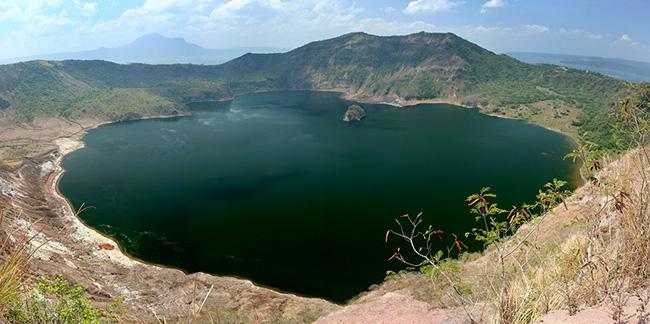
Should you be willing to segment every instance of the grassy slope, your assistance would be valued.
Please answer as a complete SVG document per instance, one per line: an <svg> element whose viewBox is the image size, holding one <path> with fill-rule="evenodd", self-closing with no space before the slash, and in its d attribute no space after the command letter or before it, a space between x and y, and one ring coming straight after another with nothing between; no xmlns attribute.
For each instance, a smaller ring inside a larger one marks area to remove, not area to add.
<svg viewBox="0 0 650 324"><path fill-rule="evenodd" d="M650 239L647 235L650 225L650 218L647 213L647 202L650 197L643 179L649 168L647 153L637 149L628 152L615 160L610 160L603 171L596 173L598 183L588 183L567 199L567 209L561 203L553 211L522 226L516 234L503 240L499 245L509 254L504 258L503 268L498 256L500 247L492 245L485 252L462 255L459 260L442 261L442 270L449 275L465 299L473 317L480 323L534 323L551 310L563 310L566 319L575 313L574 323L585 323L591 320L582 318L580 311L590 307L600 307L599 323L619 323L624 317L635 323L649 316L650 292L647 288L650 272L647 260L650 255ZM353 303L372 302L388 292L404 293L443 309L451 310L460 319L467 318L461 307L462 303L452 286L439 274L433 276L412 272L389 276L386 281L359 297ZM626 307L633 301L638 302L639 308ZM409 249L406 243L401 248ZM624 201L623 206L616 201Z"/></svg>
<svg viewBox="0 0 650 324"><path fill-rule="evenodd" d="M186 65L150 65L140 64L122 65L100 61L65 61L59 62L37 61L0 66L0 115L20 123L42 116L61 116L68 119L89 118L112 121L156 115L173 115L184 109L184 104L193 101L226 99L241 94L260 91L307 89L322 90L344 90L350 98L371 101L401 101L435 100L451 102L478 108L487 113L528 120L575 134L594 128L595 122L604 119L623 83L619 80L588 72L540 65L528 65L504 55L497 55L452 34L419 33L406 36L379 37L361 33L355 33L323 41L314 42L283 54L248 54L219 66Z"/></svg>
<svg viewBox="0 0 650 324"><path fill-rule="evenodd" d="M558 199L557 192L551 200L543 191L554 187L546 187L540 191L538 204L544 205L555 199L554 208L537 211L531 207L509 211L493 214L494 219L489 225L477 219L477 227L489 226L489 237L500 237L486 245L485 251L479 253L461 254L458 260L446 259L436 263L438 268L429 266L421 268L426 274L412 272L398 276L391 276L383 283L359 298L358 302L370 302L390 291L406 291L418 298L439 307L455 310L459 318L466 318L470 315L478 322L501 323L530 323L536 321L582 323L597 321L605 323L636 322L643 323L650 315L650 291L648 287L650 276L650 238L647 234L650 230L648 175L650 168L650 153L648 149L650 94L650 84L643 82L629 87L614 112L618 120L615 124L608 125L617 135L626 152L615 158L607 156L599 158L601 168L589 168L591 181L569 196ZM475 200L467 207L481 210L486 206ZM403 243L402 248L409 249L408 243ZM469 312L461 312L463 304ZM586 308L587 316L580 312ZM546 317L550 310L557 310Z"/></svg>

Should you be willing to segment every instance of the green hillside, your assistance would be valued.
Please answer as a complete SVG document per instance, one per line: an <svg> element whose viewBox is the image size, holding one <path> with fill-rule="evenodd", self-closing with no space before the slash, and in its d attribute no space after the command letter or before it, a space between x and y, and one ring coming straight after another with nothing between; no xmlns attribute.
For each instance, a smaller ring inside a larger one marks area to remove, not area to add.
<svg viewBox="0 0 650 324"><path fill-rule="evenodd" d="M443 34L421 33L404 36L379 37L361 33L355 33L324 41L314 42L284 54L249 54L222 65L226 75L242 75L248 80L271 83L277 89L340 89L347 92L350 98L362 101L384 102L428 100L440 100L478 108L487 113L522 119L576 134L590 131L593 139L603 143L608 136L601 135L609 128L599 126L610 124L607 115L625 82L599 74L559 67L526 64L505 55L498 55L449 33Z"/></svg>
<svg viewBox="0 0 650 324"><path fill-rule="evenodd" d="M38 116L61 116L69 119L94 118L113 121L158 115L174 115L185 109L185 104L194 101L219 100L250 92L280 90L340 90L351 99L362 101L408 103L437 100L479 108L484 112L530 121L576 134L589 130L603 143L599 124L608 122L606 115L624 84L620 80L589 72L549 66L525 64L505 55L497 55L452 34L421 33L404 36L379 37L361 33L352 33L337 38L311 43L283 54L248 54L224 64L215 66L181 64L173 65L118 64L101 61L35 61L0 66L0 115L17 123L28 122Z"/></svg>

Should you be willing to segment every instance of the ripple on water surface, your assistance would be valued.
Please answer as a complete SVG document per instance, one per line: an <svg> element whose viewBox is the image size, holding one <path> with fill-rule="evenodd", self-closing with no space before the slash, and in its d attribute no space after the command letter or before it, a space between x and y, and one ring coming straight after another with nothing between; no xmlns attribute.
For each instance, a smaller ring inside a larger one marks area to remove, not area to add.
<svg viewBox="0 0 650 324"><path fill-rule="evenodd" d="M533 200L538 188L555 177L579 183L575 165L562 157L571 150L571 142L564 136L524 122L483 116L474 110L443 104L398 108L389 106L363 104L368 117L357 124L340 121L350 103L340 99L337 94L316 92L278 92L241 96L230 102L195 104L193 117L147 120L106 125L91 131L84 137L86 147L65 157L63 165L67 171L58 186L76 207L84 203L95 208L84 211L80 216L88 224L116 238L127 252L146 261L179 267L188 270L244 277L261 284L296 293L344 301L383 279L386 270L399 268L399 264L386 262L398 241L384 243L384 232L395 225L395 218L406 213L424 212L425 220L448 233L463 234L475 226L464 199L484 186L491 186L504 207Z"/></svg>

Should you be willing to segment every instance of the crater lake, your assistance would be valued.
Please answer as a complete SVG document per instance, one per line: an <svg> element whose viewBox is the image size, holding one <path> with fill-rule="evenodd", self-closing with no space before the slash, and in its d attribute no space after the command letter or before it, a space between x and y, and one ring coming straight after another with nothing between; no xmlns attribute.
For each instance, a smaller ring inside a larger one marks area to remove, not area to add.
<svg viewBox="0 0 650 324"><path fill-rule="evenodd" d="M66 172L57 186L75 209L91 206L78 215L88 225L116 239L124 251L145 261L183 269L246 278L256 283L284 291L343 302L383 280L387 271L405 268L396 261L387 261L398 246L406 246L395 237L384 244L385 231L398 228L395 219L402 215L422 212L426 224L444 230L447 236L454 232L474 251L482 246L463 235L478 225L464 200L488 185L502 208L534 201L539 189L555 178L569 181L568 190L580 185L579 165L563 157L576 146L569 137L526 122L482 115L476 110L445 104L422 104L404 108L374 104L361 104L368 116L362 121L349 123L341 121L349 103L334 92L275 92L244 95L227 102L208 102L189 105L193 116L114 123L91 130L82 138L86 146L64 157L62 164Z"/></svg>

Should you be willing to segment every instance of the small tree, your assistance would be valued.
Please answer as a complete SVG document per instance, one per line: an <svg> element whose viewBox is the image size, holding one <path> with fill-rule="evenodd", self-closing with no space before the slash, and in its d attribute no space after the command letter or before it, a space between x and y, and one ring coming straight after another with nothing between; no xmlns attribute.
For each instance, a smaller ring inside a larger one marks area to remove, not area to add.
<svg viewBox="0 0 650 324"><path fill-rule="evenodd" d="M562 188L567 182L555 179L544 186L545 190L539 190L536 204L527 204L507 210L499 208L492 200L497 196L491 192L489 187L482 188L477 194L470 195L466 200L472 214L476 215L475 220L482 225L466 233L466 237L472 236L478 241L483 243L484 249L496 251L494 259L490 258L489 262L494 264L488 272L480 276L487 291L487 296L496 306L500 323L510 323L520 321L523 316L527 320L531 320L531 315L525 308L537 303L532 298L533 285L529 279L532 270L529 255L536 257L535 248L528 238L534 231L520 237L512 236L521 225L547 212L561 203L566 207L565 198L569 193ZM454 243L447 249L447 259L443 250L433 249L434 242L441 240L442 231L431 226L423 232L419 229L423 221L421 213L413 218L407 214L396 220L399 227L399 231L389 230L386 234L386 242L391 234L401 238L408 244L408 250L413 252L418 261L407 260L399 247L389 260L396 259L407 265L424 273L431 279L441 277L451 286L454 293L448 296L461 305L471 321L475 322L475 317L471 310L474 303L460 288L464 284L451 274L458 271L458 265L448 257L453 249L460 251L467 248L454 234ZM513 277L525 283L525 292L516 297L511 295ZM515 256L523 250L528 250L519 254L524 255L523 260ZM403 226L401 219L409 222Z"/></svg>

